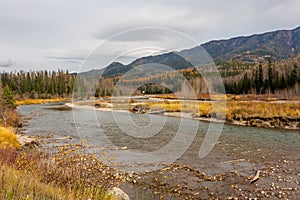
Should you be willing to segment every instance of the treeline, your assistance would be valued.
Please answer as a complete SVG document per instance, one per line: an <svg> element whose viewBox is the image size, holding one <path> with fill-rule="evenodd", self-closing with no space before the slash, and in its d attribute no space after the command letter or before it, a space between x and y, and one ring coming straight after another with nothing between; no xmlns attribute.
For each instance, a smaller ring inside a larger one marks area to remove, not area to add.
<svg viewBox="0 0 300 200"><path fill-rule="evenodd" d="M242 73L247 70L251 69L254 67L255 63L241 62L234 62L231 61L227 62L217 62L215 63L218 69L221 76L222 77L224 78L238 75L238 74Z"/></svg>
<svg viewBox="0 0 300 200"><path fill-rule="evenodd" d="M21 98L50 98L53 96L67 96L72 94L74 88L74 84L76 79L76 74L71 74L67 71L62 70L54 71L50 71L44 70L46 71L39 71L23 72L25 71L5 73L1 74L1 83L3 88L7 86L11 89L14 95L20 95Z"/></svg>
<svg viewBox="0 0 300 200"><path fill-rule="evenodd" d="M235 81L230 79L225 82L225 87L226 93L235 94L274 94L277 92L285 90L294 88L297 83L300 83L300 75L298 66L295 62L292 67L287 67L285 71L279 71L274 64L271 59L269 59L266 70L261 63L252 71L252 74L245 73L243 77L239 80Z"/></svg>

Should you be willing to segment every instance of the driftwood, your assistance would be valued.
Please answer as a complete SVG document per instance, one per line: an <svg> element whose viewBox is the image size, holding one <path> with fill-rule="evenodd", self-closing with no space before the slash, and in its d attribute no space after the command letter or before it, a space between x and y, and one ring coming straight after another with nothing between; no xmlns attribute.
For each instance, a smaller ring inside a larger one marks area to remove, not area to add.
<svg viewBox="0 0 300 200"><path fill-rule="evenodd" d="M135 105L132 110L133 113L139 114L143 114L148 112L150 108L149 107L148 105L138 104L140 105Z"/></svg>
<svg viewBox="0 0 300 200"><path fill-rule="evenodd" d="M127 150L129 148L127 146L123 146L123 147L109 148L106 150Z"/></svg>
<svg viewBox="0 0 300 200"><path fill-rule="evenodd" d="M238 160L234 160L226 161L218 163L214 163L213 165L227 164L241 162L247 161L244 159L236 159Z"/></svg>
<svg viewBox="0 0 300 200"><path fill-rule="evenodd" d="M260 170L257 170L256 174L255 175L250 181L250 183L253 183L257 181L260 177Z"/></svg>
<svg viewBox="0 0 300 200"><path fill-rule="evenodd" d="M233 163L242 162L246 160L244 159L236 159L238 160L233 160L222 162L219 164L224 164Z"/></svg>

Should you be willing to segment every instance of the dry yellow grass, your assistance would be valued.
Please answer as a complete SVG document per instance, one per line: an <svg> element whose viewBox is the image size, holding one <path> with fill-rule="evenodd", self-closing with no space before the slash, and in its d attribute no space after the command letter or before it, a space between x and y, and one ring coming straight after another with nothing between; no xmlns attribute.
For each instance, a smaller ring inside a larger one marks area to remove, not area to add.
<svg viewBox="0 0 300 200"><path fill-rule="evenodd" d="M66 199L70 200L85 199L89 199L88 195L84 194L84 190L80 190L81 194L77 194L77 190L69 190L65 188L58 187L50 183L45 183L41 182L37 176L33 176L32 174L28 174L10 167L4 165L0 167L1 171L0 172L0 176L2 181L0 188L0 199L23 199L27 200L32 199L51 199L56 200ZM100 199L107 200L115 200L114 196L108 195L102 195ZM88 187L86 192L88 193Z"/></svg>
<svg viewBox="0 0 300 200"><path fill-rule="evenodd" d="M211 116L213 112L216 113L226 113L227 118L231 118L235 116L257 116L265 118L280 117L300 118L300 103L294 103L282 102L284 103L257 101L226 101L205 102L173 101L169 101L153 102L149 102L148 105L152 110L164 110L168 112L182 112L197 113L201 116Z"/></svg>
<svg viewBox="0 0 300 200"><path fill-rule="evenodd" d="M2 127L0 125L0 148L4 148L9 147L14 148L12 147L19 148L20 146L20 144L15 135L12 128L8 128Z"/></svg>
<svg viewBox="0 0 300 200"><path fill-rule="evenodd" d="M86 154L86 150L81 144L72 146L64 145L55 156L46 152L42 152L36 149L24 148L17 150L13 147L6 146L0 149L0 199L10 199L8 200L21 199L27 200L36 199L50 199L59 200L63 199L78 200L94 199L109 200L116 200L115 197L107 192L108 186L113 185L117 185L120 178L115 177L114 171L105 166L92 155Z"/></svg>
<svg viewBox="0 0 300 200"><path fill-rule="evenodd" d="M278 117L282 117L299 118L300 116L300 103L291 103L285 102L281 103L271 102L267 102L259 101L255 102L229 101L231 102L227 102L227 114L230 116L234 116L238 115L243 116L257 116L267 118Z"/></svg>
<svg viewBox="0 0 300 200"><path fill-rule="evenodd" d="M55 98L51 99L28 99L16 101L16 105L22 105L37 104L49 103L60 102L71 100L71 98Z"/></svg>

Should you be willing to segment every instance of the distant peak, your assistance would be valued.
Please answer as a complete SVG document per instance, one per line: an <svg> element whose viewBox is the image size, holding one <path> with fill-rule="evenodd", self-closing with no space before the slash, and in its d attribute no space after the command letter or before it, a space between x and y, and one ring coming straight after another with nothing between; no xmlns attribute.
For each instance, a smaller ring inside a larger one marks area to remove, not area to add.
<svg viewBox="0 0 300 200"><path fill-rule="evenodd" d="M117 61L115 61L110 64L117 65L121 65L119 64L123 65L123 64Z"/></svg>

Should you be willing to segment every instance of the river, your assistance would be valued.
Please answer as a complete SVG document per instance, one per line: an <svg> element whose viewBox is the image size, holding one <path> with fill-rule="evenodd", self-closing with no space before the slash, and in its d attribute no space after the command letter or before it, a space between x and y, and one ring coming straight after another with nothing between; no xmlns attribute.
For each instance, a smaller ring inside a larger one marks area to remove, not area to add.
<svg viewBox="0 0 300 200"><path fill-rule="evenodd" d="M256 189L265 184L270 185L272 181L279 185L274 190L274 196L279 195L282 187L296 188L295 192L287 193L287 197L292 197L300 195L298 188L300 180L300 131L269 129L224 124L220 137L214 137L214 146L207 156L199 159L199 150L204 140L206 132L212 123L157 115L140 115L123 112L113 112L101 111L88 108L76 108L72 110L55 109L61 105L55 104L44 104L42 105L29 105L19 106L18 110L21 115L28 117L24 131L29 136L43 136L54 134L56 138L68 138L59 143L76 143L83 139L90 145L100 146L115 157L114 165L128 171L146 171L157 170L171 163L190 166L204 173L212 176L235 171L239 176L244 178L254 175L257 170L264 171L264 179L254 185L246 182L242 182L238 179L232 180L226 176L224 183L216 183L211 190L217 193L217 197L227 197L230 192L240 196L249 190L248 195ZM132 192L132 187L124 185L124 190L130 194L133 199L138 199L138 192ZM269 175L270 168L277 167L285 171L273 176ZM227 186L234 184L240 184L240 190L228 191ZM286 177L292 177L290 182L281 184L278 175ZM197 189L197 184L208 185L195 180L189 180ZM216 197L207 195L202 198Z"/></svg>

